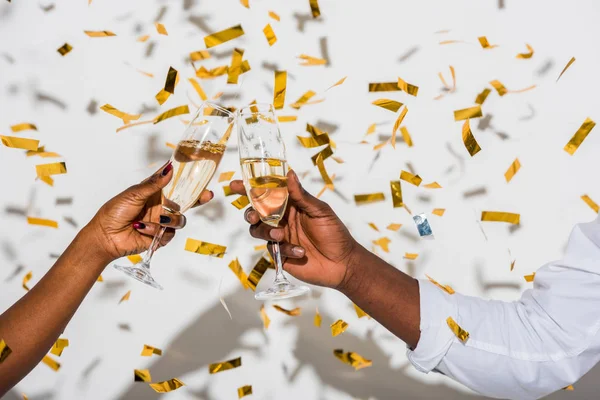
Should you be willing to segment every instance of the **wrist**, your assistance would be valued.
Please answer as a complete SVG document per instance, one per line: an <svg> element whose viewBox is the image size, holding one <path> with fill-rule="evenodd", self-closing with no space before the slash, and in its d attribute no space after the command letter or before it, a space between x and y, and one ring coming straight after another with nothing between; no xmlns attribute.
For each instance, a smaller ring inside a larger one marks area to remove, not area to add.
<svg viewBox="0 0 600 400"><path fill-rule="evenodd" d="M346 263L346 271L343 281L335 288L339 291L349 297L354 291L358 289L363 279L366 268L369 262L368 260L371 253L357 242L354 242L354 246L347 259Z"/></svg>
<svg viewBox="0 0 600 400"><path fill-rule="evenodd" d="M93 219L78 233L72 244L77 247L84 249L88 258L106 266L115 259L114 257L105 250L105 243L102 243L103 237L101 231L95 224Z"/></svg>

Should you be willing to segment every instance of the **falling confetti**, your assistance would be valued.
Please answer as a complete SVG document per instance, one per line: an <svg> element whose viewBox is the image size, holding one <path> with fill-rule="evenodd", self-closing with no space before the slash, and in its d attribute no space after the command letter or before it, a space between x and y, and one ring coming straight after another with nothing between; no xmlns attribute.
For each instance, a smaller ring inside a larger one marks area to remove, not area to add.
<svg viewBox="0 0 600 400"><path fill-rule="evenodd" d="M152 380L150 372L148 369L138 370L139 369L134 369L134 382L145 382L150 383Z"/></svg>
<svg viewBox="0 0 600 400"><path fill-rule="evenodd" d="M226 361L214 363L210 364L208 368L209 370L209 374L213 374L221 372L240 367L242 364L241 356L237 358Z"/></svg>
<svg viewBox="0 0 600 400"><path fill-rule="evenodd" d="M350 365L355 368L356 371L360 370L360 369L372 366L372 361L364 358L357 353L353 352L348 352L344 353L343 349L335 349L333 352L334 356L344 363Z"/></svg>
<svg viewBox="0 0 600 400"><path fill-rule="evenodd" d="M309 0L309 3L311 11L312 17L316 19L317 18L321 15L320 9L319 7L318 0Z"/></svg>
<svg viewBox="0 0 600 400"><path fill-rule="evenodd" d="M517 54L516 58L521 59L531 59L534 54L534 49L528 44L526 44L528 51L527 53L521 53Z"/></svg>
<svg viewBox="0 0 600 400"><path fill-rule="evenodd" d="M455 121L466 120L473 118L478 118L483 116L482 112L481 107L480 105L477 106L468 108L454 111L454 115Z"/></svg>
<svg viewBox="0 0 600 400"><path fill-rule="evenodd" d="M299 64L302 66L312 66L323 65L327 64L327 60L322 58L313 57L305 54L301 54L301 55L297 57L304 61Z"/></svg>
<svg viewBox="0 0 600 400"><path fill-rule="evenodd" d="M177 378L173 378L167 381L148 384L155 392L159 393L163 393L170 392L176 390L186 385Z"/></svg>
<svg viewBox="0 0 600 400"><path fill-rule="evenodd" d="M470 128L469 119L464 122L462 129L462 137L465 147L469 153L471 157L475 156L481 149L472 132Z"/></svg>
<svg viewBox="0 0 600 400"><path fill-rule="evenodd" d="M106 104L102 106L101 105L100 109L123 120L123 124L128 124L132 121L134 121L138 120L141 116L141 114L130 114L119 110L109 104Z"/></svg>
<svg viewBox="0 0 600 400"><path fill-rule="evenodd" d="M87 36L95 38L104 37L116 36L113 32L109 31L84 31L84 32Z"/></svg>
<svg viewBox="0 0 600 400"><path fill-rule="evenodd" d="M161 23L156 22L155 25L157 32L161 35L168 35L168 33L164 25Z"/></svg>
<svg viewBox="0 0 600 400"><path fill-rule="evenodd" d="M482 211L481 217L481 221L496 222L506 222L512 224L520 224L520 214L511 213L507 212L489 211Z"/></svg>
<svg viewBox="0 0 600 400"><path fill-rule="evenodd" d="M379 99L372 102L372 104L383 108L393 112L397 112L403 104L397 101L383 98L384 99Z"/></svg>
<svg viewBox="0 0 600 400"><path fill-rule="evenodd" d="M61 364L51 358L51 357L47 355L43 357L42 362L52 369L52 370L57 371L60 369L61 365Z"/></svg>
<svg viewBox="0 0 600 400"><path fill-rule="evenodd" d="M505 177L506 182L509 183L520 169L521 167L520 161L516 158L505 173L504 175Z"/></svg>
<svg viewBox="0 0 600 400"><path fill-rule="evenodd" d="M11 131L14 133L20 132L26 130L38 130L36 125L31 123L21 123L10 126Z"/></svg>
<svg viewBox="0 0 600 400"><path fill-rule="evenodd" d="M4 339L0 339L0 364L2 363L9 357L12 352L11 348L8 346Z"/></svg>
<svg viewBox="0 0 600 400"><path fill-rule="evenodd" d="M297 316L301 315L301 308L297 307L291 310L286 309L278 305L273 305L273 308L289 316Z"/></svg>
<svg viewBox="0 0 600 400"><path fill-rule="evenodd" d="M469 333L458 325L454 320L452 317L448 317L446 321L448 326L459 340L463 343L467 341L469 337Z"/></svg>
<svg viewBox="0 0 600 400"><path fill-rule="evenodd" d="M562 76L565 72L575 61L576 60L575 57L572 57L566 65L558 77L556 81L557 83Z"/></svg>
<svg viewBox="0 0 600 400"><path fill-rule="evenodd" d="M253 394L252 387L251 385L247 385L240 387L237 390L239 400L240 399L248 395L252 395Z"/></svg>
<svg viewBox="0 0 600 400"><path fill-rule="evenodd" d="M0 135L0 139L3 145L10 148L23 149L31 151L37 151L39 147L39 140L37 140L12 136L8 136Z"/></svg>
<svg viewBox="0 0 600 400"><path fill-rule="evenodd" d="M170 96L170 95L175 93L175 86L178 79L178 71L173 68L174 67L169 67L169 71L168 71L164 87L159 93L157 93L155 97L160 105L164 104Z"/></svg>
<svg viewBox="0 0 600 400"><path fill-rule="evenodd" d="M30 289L27 285L27 283L31 280L32 276L32 271L29 271L24 277L22 281L22 287L27 291L31 290Z"/></svg>
<svg viewBox="0 0 600 400"><path fill-rule="evenodd" d="M158 348L145 344L140 355L144 357L149 357L153 355L153 354L156 355L161 356L162 354L162 350Z"/></svg>
<svg viewBox="0 0 600 400"><path fill-rule="evenodd" d="M332 337L335 337L341 334L347 329L348 325L349 324L344 321L340 319L330 325Z"/></svg>
<svg viewBox="0 0 600 400"><path fill-rule="evenodd" d="M269 11L268 13L269 17L270 17L275 20L279 22L280 20L280 16L276 13L273 11Z"/></svg>
<svg viewBox="0 0 600 400"><path fill-rule="evenodd" d="M69 339L59 338L54 344L51 349L50 353L57 356L61 356L64 349L65 348L69 346Z"/></svg>
<svg viewBox="0 0 600 400"><path fill-rule="evenodd" d="M435 208L432 212L432 214L440 216L443 216L445 212L445 209L441 208Z"/></svg>
<svg viewBox="0 0 600 400"><path fill-rule="evenodd" d="M489 41L488 40L485 36L480 36L482 37L478 37L478 40L482 47L482 48L487 49L491 49L499 46L495 45L490 45Z"/></svg>
<svg viewBox="0 0 600 400"><path fill-rule="evenodd" d="M285 104L285 100L287 84L287 71L275 71L274 76L275 74L275 81L273 101L274 108L278 110L283 108Z"/></svg>
<svg viewBox="0 0 600 400"><path fill-rule="evenodd" d="M416 253L405 253L404 258L407 259L412 260L416 260L418 256L418 254Z"/></svg>
<svg viewBox="0 0 600 400"><path fill-rule="evenodd" d="M124 295L123 295L119 302L119 304L120 304L125 301L129 300L131 294L131 290L130 290Z"/></svg>
<svg viewBox="0 0 600 400"><path fill-rule="evenodd" d="M427 277L429 281L449 294L454 294L455 292L451 287L447 285L443 285L439 283L432 278L428 275L426 274L425 276Z"/></svg>
<svg viewBox="0 0 600 400"><path fill-rule="evenodd" d="M185 250L198 254L207 255L219 258L223 258L225 254L227 247L219 245L188 238L185 245Z"/></svg>
<svg viewBox="0 0 600 400"><path fill-rule="evenodd" d="M417 96L418 90L419 88L416 86L408 83L402 79L398 77L397 87L408 94L413 96Z"/></svg>
<svg viewBox="0 0 600 400"><path fill-rule="evenodd" d="M206 47L209 48L216 46L244 35L244 31L241 25L237 25L226 29L212 34L205 37L204 40Z"/></svg>
<svg viewBox="0 0 600 400"><path fill-rule="evenodd" d="M488 96L491 92L491 89L487 88L484 88L482 92L478 94L475 100L475 103L481 105L483 105Z"/></svg>
<svg viewBox="0 0 600 400"><path fill-rule="evenodd" d="M600 210L600 209L599 205L595 202L586 194L584 195L582 195L581 198L594 212L598 214Z"/></svg>
<svg viewBox="0 0 600 400"><path fill-rule="evenodd" d="M345 76L338 81L327 89L325 90L327 91L333 88L334 87L338 86L343 84L347 78L347 76Z"/></svg>
<svg viewBox="0 0 600 400"><path fill-rule="evenodd" d="M433 234L427 218L426 214L422 213L424 214L420 214L413 216L413 219L417 227L420 236L422 237L426 236L430 236Z"/></svg>
<svg viewBox="0 0 600 400"><path fill-rule="evenodd" d="M269 326L271 321L267 314L266 310L263 303L263 305L261 305L260 312L261 319L263 323L264 329L267 330Z"/></svg>
<svg viewBox="0 0 600 400"><path fill-rule="evenodd" d="M354 195L354 198L356 205L361 205L370 204L376 202L384 201L385 197L383 193L379 192L378 193L364 194L360 194Z"/></svg>
<svg viewBox="0 0 600 400"><path fill-rule="evenodd" d="M315 327L319 327L321 326L322 318L319 312L318 308L317 306L315 313L315 314L313 322Z"/></svg>
<svg viewBox="0 0 600 400"><path fill-rule="evenodd" d="M412 184L418 187L421 183L422 182L422 178L418 175L413 175L412 173L402 170L400 175L400 179Z"/></svg>
<svg viewBox="0 0 600 400"><path fill-rule="evenodd" d="M245 195L242 195L232 202L230 203L234 206L239 210L243 209L244 208L248 205L250 204L250 202L249 198Z"/></svg>
<svg viewBox="0 0 600 400"><path fill-rule="evenodd" d="M528 282L532 282L534 281L535 273L531 273L533 274L525 275L524 278L527 283Z"/></svg>
<svg viewBox="0 0 600 400"><path fill-rule="evenodd" d="M70 44L66 43L64 45L57 49L57 52L62 56L64 56L68 54L73 48Z"/></svg>
<svg viewBox="0 0 600 400"><path fill-rule="evenodd" d="M596 123L589 118L587 118L584 122L565 146L564 150L571 155L573 155L586 138L591 131L595 127Z"/></svg>
<svg viewBox="0 0 600 400"><path fill-rule="evenodd" d="M263 28L263 32L267 41L269 45L269 46L273 46L277 41L277 38L270 24L268 24Z"/></svg>

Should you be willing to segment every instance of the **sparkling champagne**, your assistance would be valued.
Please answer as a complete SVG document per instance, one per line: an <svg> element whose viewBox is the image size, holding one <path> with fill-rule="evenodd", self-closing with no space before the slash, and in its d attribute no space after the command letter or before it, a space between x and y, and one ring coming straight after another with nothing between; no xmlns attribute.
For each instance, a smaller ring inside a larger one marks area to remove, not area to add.
<svg viewBox="0 0 600 400"><path fill-rule="evenodd" d="M226 146L219 143L215 144L209 141L202 142L198 140L183 140L178 143L177 148L171 159L173 166L173 177L167 186L162 190L163 200L163 207L172 212L179 213L183 213L195 204L204 189L212 178L223 156Z"/></svg>
<svg viewBox="0 0 600 400"><path fill-rule="evenodd" d="M244 182L248 196L254 208L259 214L262 221L272 226L277 226L285 212L288 196L287 179L286 175L287 169L286 161L272 158L247 158L241 160L242 171Z"/></svg>

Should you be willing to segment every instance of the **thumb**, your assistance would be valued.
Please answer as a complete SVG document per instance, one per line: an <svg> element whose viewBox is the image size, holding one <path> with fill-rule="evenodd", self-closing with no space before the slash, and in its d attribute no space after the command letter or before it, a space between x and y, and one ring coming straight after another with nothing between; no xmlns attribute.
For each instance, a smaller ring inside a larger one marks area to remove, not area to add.
<svg viewBox="0 0 600 400"><path fill-rule="evenodd" d="M297 207L310 216L317 217L324 216L331 208L325 203L314 197L303 188L296 174L292 169L287 173L288 179L288 186L289 196L296 206Z"/></svg>
<svg viewBox="0 0 600 400"><path fill-rule="evenodd" d="M128 190L138 202L145 203L147 199L161 190L168 184L171 179L173 174L172 171L173 168L172 161L169 161L155 173L140 183L131 187Z"/></svg>

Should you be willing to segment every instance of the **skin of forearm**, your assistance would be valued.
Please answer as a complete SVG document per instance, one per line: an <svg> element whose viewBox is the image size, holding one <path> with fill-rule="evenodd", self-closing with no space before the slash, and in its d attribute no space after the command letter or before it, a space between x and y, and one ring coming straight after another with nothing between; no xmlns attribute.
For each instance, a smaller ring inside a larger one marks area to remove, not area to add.
<svg viewBox="0 0 600 400"><path fill-rule="evenodd" d="M402 340L411 348L415 348L419 340L420 334L420 303L419 286L417 280L395 268L361 246L357 244L354 255L349 262L346 282L338 289L352 300L358 306Z"/></svg>
<svg viewBox="0 0 600 400"><path fill-rule="evenodd" d="M106 265L111 261L101 251L97 244L98 236L93 234L93 228L87 226L77 236L48 272L26 295L0 316L0 336L12 350L12 354L0 365L0 398L33 369L47 353L62 332Z"/></svg>

